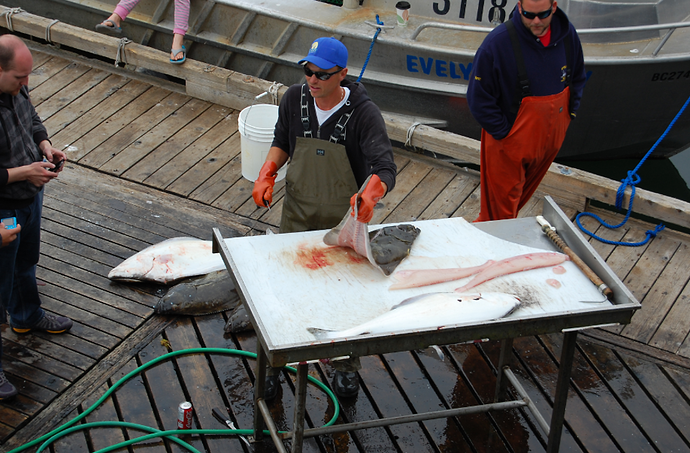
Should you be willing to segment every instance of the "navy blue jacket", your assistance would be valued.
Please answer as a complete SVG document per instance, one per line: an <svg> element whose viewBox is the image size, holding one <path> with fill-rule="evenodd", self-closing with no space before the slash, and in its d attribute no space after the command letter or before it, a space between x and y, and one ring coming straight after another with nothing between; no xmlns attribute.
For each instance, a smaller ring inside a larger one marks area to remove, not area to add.
<svg viewBox="0 0 690 453"><path fill-rule="evenodd" d="M475 56L467 94L468 103L471 112L482 128L498 140L505 138L509 133L515 120L515 113L511 112L518 85L517 63L507 28L504 23L489 33L479 48ZM558 7L551 22L551 40L547 48L522 24L517 5L509 20L513 21L521 46L531 90L533 96L547 96L562 92L565 88L565 74L566 60L564 38L569 35L571 40L571 62L572 68L570 112L574 114L578 109L586 79L582 49L578 35L565 14Z"/></svg>

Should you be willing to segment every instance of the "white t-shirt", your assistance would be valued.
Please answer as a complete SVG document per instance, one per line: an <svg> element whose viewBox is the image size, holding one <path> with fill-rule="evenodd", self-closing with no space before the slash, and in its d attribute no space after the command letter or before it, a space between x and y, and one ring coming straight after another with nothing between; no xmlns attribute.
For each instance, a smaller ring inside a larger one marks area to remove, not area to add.
<svg viewBox="0 0 690 453"><path fill-rule="evenodd" d="M343 99L335 106L329 110L323 110L318 107L315 102L315 108L318 122L319 126L323 124L330 116L343 106L347 101L349 97L350 91L347 87L343 87L344 93L345 93Z"/></svg>

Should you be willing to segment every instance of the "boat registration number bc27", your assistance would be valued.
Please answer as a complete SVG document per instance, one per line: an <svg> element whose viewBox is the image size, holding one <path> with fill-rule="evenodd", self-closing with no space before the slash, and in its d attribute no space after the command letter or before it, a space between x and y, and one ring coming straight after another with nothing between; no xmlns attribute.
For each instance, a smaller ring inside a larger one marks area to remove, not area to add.
<svg viewBox="0 0 690 453"><path fill-rule="evenodd" d="M685 79L686 80L690 80L690 71L672 71L674 72L655 73L652 75L651 82L662 81L669 81Z"/></svg>

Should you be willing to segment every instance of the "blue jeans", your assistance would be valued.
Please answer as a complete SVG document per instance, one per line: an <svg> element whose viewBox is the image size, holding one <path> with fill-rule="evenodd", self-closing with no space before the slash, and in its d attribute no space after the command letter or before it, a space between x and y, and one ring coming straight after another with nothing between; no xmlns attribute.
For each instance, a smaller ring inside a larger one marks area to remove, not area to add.
<svg viewBox="0 0 690 453"><path fill-rule="evenodd" d="M43 189L35 197L31 205L25 208L12 210L0 209L0 218L16 217L22 229L16 240L0 248L0 263L2 263L2 272L0 272L0 295L2 307L0 311L0 322L6 322L5 310L9 315L10 324L15 327L22 328L30 328L37 324L44 316L38 292L36 280L36 268L40 253L40 232L42 211Z"/></svg>

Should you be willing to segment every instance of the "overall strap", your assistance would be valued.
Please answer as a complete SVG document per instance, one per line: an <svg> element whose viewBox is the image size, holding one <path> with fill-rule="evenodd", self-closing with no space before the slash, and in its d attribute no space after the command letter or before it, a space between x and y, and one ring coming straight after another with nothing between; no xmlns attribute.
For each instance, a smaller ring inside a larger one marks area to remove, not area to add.
<svg viewBox="0 0 690 453"><path fill-rule="evenodd" d="M511 107L511 116L516 117L521 101L524 97L528 97L532 95L527 74L524 58L517 33L517 31L511 19L505 23L508 31L513 49L515 55L518 73L518 88L514 97L512 106Z"/></svg>
<svg viewBox="0 0 690 453"><path fill-rule="evenodd" d="M301 104L300 108L301 120L304 130L304 137L308 138L312 138L312 133L310 123L309 111L308 107L307 86L306 84L303 84L301 88Z"/></svg>
<svg viewBox="0 0 690 453"><path fill-rule="evenodd" d="M354 109L349 112L343 114L339 119L334 129L334 130L329 139L332 143L338 143L342 136L343 141L345 138L345 132L346 132L345 128L347 123L351 117L354 112Z"/></svg>

